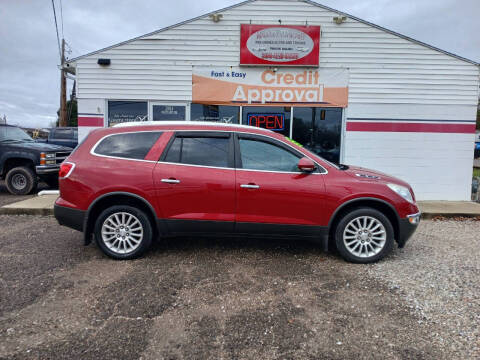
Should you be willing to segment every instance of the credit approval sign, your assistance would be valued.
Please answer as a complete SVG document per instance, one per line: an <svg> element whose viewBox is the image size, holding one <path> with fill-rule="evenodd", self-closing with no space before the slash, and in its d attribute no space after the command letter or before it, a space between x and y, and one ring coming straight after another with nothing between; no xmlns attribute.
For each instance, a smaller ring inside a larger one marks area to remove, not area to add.
<svg viewBox="0 0 480 360"><path fill-rule="evenodd" d="M197 103L221 105L245 105L249 104L264 105L307 106L346 107L348 103L348 83L349 73L347 69L313 69L289 68L269 69L253 67L248 68L232 67L214 67L194 66L192 70L192 102Z"/></svg>
<svg viewBox="0 0 480 360"><path fill-rule="evenodd" d="M319 66L319 52L320 26L269 25L249 24L241 24L240 47L240 65L264 65L268 64L280 66Z"/></svg>

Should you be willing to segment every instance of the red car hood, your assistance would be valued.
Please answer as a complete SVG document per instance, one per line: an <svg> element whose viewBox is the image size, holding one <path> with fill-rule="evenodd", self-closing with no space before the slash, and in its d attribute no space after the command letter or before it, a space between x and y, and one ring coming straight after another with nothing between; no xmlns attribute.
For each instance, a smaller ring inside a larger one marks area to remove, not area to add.
<svg viewBox="0 0 480 360"><path fill-rule="evenodd" d="M404 186L410 189L410 185L402 180L387 174L383 173L379 171L354 166L350 166L345 172L349 175L355 177L360 180L371 181L375 181L387 183L392 183Z"/></svg>

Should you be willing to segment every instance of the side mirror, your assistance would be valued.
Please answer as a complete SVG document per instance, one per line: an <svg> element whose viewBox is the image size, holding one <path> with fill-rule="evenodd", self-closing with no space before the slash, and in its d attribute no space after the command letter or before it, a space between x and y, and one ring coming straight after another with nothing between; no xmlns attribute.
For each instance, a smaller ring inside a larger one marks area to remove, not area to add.
<svg viewBox="0 0 480 360"><path fill-rule="evenodd" d="M297 166L300 171L309 173L315 171L316 167L315 163L310 159L306 157L304 157L300 159Z"/></svg>

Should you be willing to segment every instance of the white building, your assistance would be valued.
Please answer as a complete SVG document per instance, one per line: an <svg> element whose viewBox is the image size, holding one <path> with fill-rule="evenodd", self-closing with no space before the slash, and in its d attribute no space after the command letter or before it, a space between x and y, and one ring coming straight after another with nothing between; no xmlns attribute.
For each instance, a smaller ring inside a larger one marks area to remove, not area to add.
<svg viewBox="0 0 480 360"><path fill-rule="evenodd" d="M420 200L470 200L476 112L479 95L479 64L404 36L341 12L307 0L250 0L79 57L69 61L68 68L76 74L77 83L79 139L93 129L124 121L143 120L204 120L238 122L269 127L293 138L328 159L379 170L406 180L411 184Z"/></svg>

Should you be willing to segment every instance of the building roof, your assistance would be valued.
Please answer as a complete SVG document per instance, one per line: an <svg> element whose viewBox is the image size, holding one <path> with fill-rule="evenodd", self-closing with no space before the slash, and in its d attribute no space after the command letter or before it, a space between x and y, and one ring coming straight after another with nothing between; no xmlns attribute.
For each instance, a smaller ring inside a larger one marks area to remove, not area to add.
<svg viewBox="0 0 480 360"><path fill-rule="evenodd" d="M311 0L298 0L326 10L334 12L383 31L433 50L480 67L480 63L453 53L441 49L434 46L420 41L394 31L362 19L339 10L334 9ZM77 57L72 59L67 60L67 63L72 63L80 59L117 47L145 37L153 35L197 20L208 16L214 14L223 12L227 10L241 6L245 4L257 1L258 0L247 0L236 4L217 10L201 15L197 17L168 26L140 36L100 49Z"/></svg>

